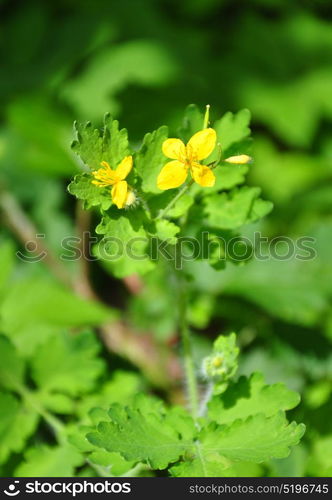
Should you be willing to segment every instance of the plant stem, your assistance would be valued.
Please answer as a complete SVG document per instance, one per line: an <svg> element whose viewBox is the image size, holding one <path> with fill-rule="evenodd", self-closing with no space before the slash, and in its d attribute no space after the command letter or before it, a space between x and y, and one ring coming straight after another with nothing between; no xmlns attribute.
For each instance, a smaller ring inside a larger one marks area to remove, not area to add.
<svg viewBox="0 0 332 500"><path fill-rule="evenodd" d="M144 199L145 198L141 197L141 203L143 207L147 214L148 218L152 219L151 218L151 212L150 208L148 204Z"/></svg>
<svg viewBox="0 0 332 500"><path fill-rule="evenodd" d="M163 210L161 210L154 220L158 220L164 217L167 213L175 204L186 192L191 186L194 182L192 178L177 194L168 204Z"/></svg>
<svg viewBox="0 0 332 500"><path fill-rule="evenodd" d="M141 473L139 472L151 470L148 466L142 463L138 463L131 469L120 475L122 476L119 477L139 477L137 476Z"/></svg>
<svg viewBox="0 0 332 500"><path fill-rule="evenodd" d="M57 440L59 444L65 444L67 441L64 434L65 427L63 423L56 417L42 406L36 397L29 390L22 386L17 386L16 388L19 393L26 402L29 405L45 420L50 427L54 433Z"/></svg>
<svg viewBox="0 0 332 500"><path fill-rule="evenodd" d="M107 472L106 467L105 467L95 464L92 462L87 458L85 460L86 464L90 466L100 477L114 477L111 473Z"/></svg>
<svg viewBox="0 0 332 500"><path fill-rule="evenodd" d="M185 374L189 401L190 405L191 413L194 419L196 419L198 415L199 405L199 400L197 382L195 373L195 369L192 351L191 336L187 321L187 296L182 276L179 280L179 327L181 336L183 351L183 355Z"/></svg>
<svg viewBox="0 0 332 500"><path fill-rule="evenodd" d="M34 225L26 215L17 201L13 196L0 185L0 209L5 215L4 220L6 224L18 237L22 242L33 244L35 254L42 256L42 259L59 281L69 287L73 285L71 277L69 276L66 268L62 263L45 244L44 239L39 237L38 232Z"/></svg>

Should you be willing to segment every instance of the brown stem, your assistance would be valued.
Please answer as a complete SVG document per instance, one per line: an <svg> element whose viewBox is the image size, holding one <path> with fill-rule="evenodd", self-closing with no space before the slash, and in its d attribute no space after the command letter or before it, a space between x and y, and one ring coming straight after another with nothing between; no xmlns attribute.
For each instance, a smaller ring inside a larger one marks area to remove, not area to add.
<svg viewBox="0 0 332 500"><path fill-rule="evenodd" d="M79 239L79 244L78 248L81 257L78 262L78 272L73 282L74 289L78 295L91 300L100 300L91 285L89 277L89 262L88 258L90 257L89 238L86 237L89 233L91 221L91 212L84 210L80 201L77 201L76 208L76 232Z"/></svg>
<svg viewBox="0 0 332 500"><path fill-rule="evenodd" d="M43 256L43 261L48 267L56 278L66 286L72 286L72 281L65 267L46 245L44 240L38 237L38 231L30 220L26 215L14 197L9 192L1 190L0 193L0 207L4 215L4 222L18 238L27 248L31 252Z"/></svg>
<svg viewBox="0 0 332 500"><path fill-rule="evenodd" d="M139 295L142 291L144 287L144 285L141 279L137 274L133 274L122 279L125 285L129 292L133 295Z"/></svg>
<svg viewBox="0 0 332 500"><path fill-rule="evenodd" d="M104 343L110 350L126 358L140 369L154 386L167 389L176 381L181 379L182 375L182 368L178 358L172 352L167 345L159 343L153 338L151 333L143 333L133 332L131 328L122 321L103 325L101 329L101 335Z"/></svg>

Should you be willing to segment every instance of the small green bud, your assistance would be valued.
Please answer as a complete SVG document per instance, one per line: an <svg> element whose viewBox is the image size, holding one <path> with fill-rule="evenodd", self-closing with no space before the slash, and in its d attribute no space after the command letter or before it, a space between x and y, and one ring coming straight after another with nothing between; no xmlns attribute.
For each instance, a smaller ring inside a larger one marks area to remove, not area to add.
<svg viewBox="0 0 332 500"><path fill-rule="evenodd" d="M236 345L236 336L233 332L230 336L219 336L214 343L212 354L203 360L203 372L206 378L211 380L215 385L215 392L221 393L226 389L228 380L234 376L237 370L238 366L237 360L239 352L239 349Z"/></svg>

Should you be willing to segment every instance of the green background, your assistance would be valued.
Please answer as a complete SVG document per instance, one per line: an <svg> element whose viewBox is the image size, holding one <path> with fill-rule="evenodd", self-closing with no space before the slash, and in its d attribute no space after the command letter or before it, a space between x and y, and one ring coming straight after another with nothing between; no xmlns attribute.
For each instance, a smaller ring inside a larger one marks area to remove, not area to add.
<svg viewBox="0 0 332 500"><path fill-rule="evenodd" d="M10 337L27 360L54 332L98 325L117 309L133 331L136 342L148 332L163 350L175 343L174 305L165 288L162 276L146 276L144 292L131 293L136 283L116 280L95 261L89 266L92 285L102 299L103 305L92 300L83 308L77 293L87 297L81 263L59 263L61 238L79 232L82 217L65 187L80 166L70 147L73 120L91 120L98 126L107 110L127 127L133 146L138 146L143 135L167 122L175 134L187 104L193 102L203 107L209 102L213 119L225 112L248 108L252 114L254 143L249 182L262 187L264 198L274 201L274 211L260 223L246 229L248 236L258 229L266 236L313 237L316 257L308 262L296 259L255 261L243 267L230 265L221 273L197 265L192 291L191 323L196 335L197 359L207 352L216 334L237 331L242 352L239 371L246 374L259 368L269 382L282 381L302 394L302 403L292 416L308 426L303 443L285 460L278 460L242 474L296 475L331 475L332 467L332 354L332 279L331 256L332 232L332 8L326 0L181 0L10 1L2 0L0 44L0 199L1 217L0 240L0 323L2 332ZM30 233L22 212L29 218L55 256L51 263L27 264L16 258L15 251L24 249L16 224ZM151 367L137 356L135 344L113 355L104 346L102 355L110 366L135 372L138 366L148 378ZM10 475L22 459L18 445L1 473ZM41 427L29 441L32 448L42 442L52 443ZM169 400L182 400L177 382L170 381ZM166 386L162 374L160 386Z"/></svg>

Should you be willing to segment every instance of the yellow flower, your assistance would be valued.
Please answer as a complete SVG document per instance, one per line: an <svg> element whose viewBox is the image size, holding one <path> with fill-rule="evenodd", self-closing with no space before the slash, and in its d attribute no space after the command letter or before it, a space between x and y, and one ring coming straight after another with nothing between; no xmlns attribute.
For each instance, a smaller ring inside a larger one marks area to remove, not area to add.
<svg viewBox="0 0 332 500"><path fill-rule="evenodd" d="M201 164L200 161L207 158L211 154L215 147L216 141L216 132L211 128L207 128L194 134L186 145L179 139L170 138L164 141L162 147L163 154L173 160L167 163L162 169L158 176L157 183L159 189L165 190L178 187L185 182L189 171L195 182L204 187L210 187L214 185L215 181L215 177L211 169L207 166Z"/></svg>
<svg viewBox="0 0 332 500"><path fill-rule="evenodd" d="M129 187L125 179L131 171L133 164L132 156L126 156L120 163L114 171L106 161L101 162L101 168L91 173L94 177L93 184L99 187L104 187L113 186L111 193L113 201L118 208L120 209L132 204L135 199L135 196L133 192Z"/></svg>

